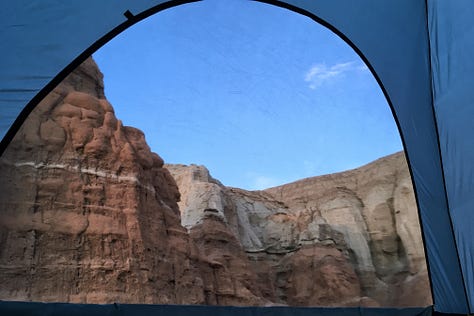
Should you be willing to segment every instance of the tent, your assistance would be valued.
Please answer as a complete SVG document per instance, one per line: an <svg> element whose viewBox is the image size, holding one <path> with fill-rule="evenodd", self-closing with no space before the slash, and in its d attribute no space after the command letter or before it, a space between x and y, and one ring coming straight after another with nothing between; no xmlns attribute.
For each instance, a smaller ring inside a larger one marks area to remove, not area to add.
<svg viewBox="0 0 474 316"><path fill-rule="evenodd" d="M346 41L363 59L379 83L390 105L401 134L409 164L420 214L433 295L434 311L443 313L474 314L474 239L469 230L474 224L474 95L469 78L474 69L474 2L467 0L287 0L283 1L261 0L266 3L286 8L305 15L329 28ZM18 0L4 1L0 15L0 41L3 47L0 62L0 134L3 139L0 146L1 155L26 117L40 100L73 69L104 44L131 25L162 10L193 1L136 0L68 1L49 0L37 1ZM12 305L0 304L0 310L11 311Z"/></svg>

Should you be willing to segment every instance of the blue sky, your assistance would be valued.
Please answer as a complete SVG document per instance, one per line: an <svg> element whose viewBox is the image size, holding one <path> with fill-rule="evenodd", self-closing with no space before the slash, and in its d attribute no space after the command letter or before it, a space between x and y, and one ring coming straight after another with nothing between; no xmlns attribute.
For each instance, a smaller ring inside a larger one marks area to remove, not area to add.
<svg viewBox="0 0 474 316"><path fill-rule="evenodd" d="M224 1L208 0L169 9L139 23L117 37L95 53L94 57L105 77L105 93L123 123L144 130L150 148L159 154L167 163L202 164L208 167L212 175L226 185L250 189L262 189L307 177L351 169L402 149L399 133L384 96L372 75L354 51L343 41L327 29L306 17L284 9L252 1L240 0Z"/></svg>

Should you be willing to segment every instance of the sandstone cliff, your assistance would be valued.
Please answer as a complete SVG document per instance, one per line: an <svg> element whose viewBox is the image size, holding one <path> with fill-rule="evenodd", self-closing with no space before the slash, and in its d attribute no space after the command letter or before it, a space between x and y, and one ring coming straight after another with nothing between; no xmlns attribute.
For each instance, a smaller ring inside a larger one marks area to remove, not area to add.
<svg viewBox="0 0 474 316"><path fill-rule="evenodd" d="M287 205L293 214L297 215L301 239L306 240L312 238L317 230L313 228L316 223L324 222L335 231L342 234L349 250L351 262L361 280L363 292L384 306L427 304L431 303L428 277L415 199L408 169L403 153L399 153L378 160L368 165L351 171L319 177L311 178L267 190L273 196Z"/></svg>
<svg viewBox="0 0 474 316"><path fill-rule="evenodd" d="M181 193L179 205L183 225L191 232L203 222L217 219L225 224L239 240L260 280L261 291L270 301L284 304L309 306L328 305L410 306L431 304L429 285L415 202L409 174L403 153L397 153L355 170L324 176L305 179L297 182L261 191L252 192L224 186L210 176L208 170L204 166L165 165L176 180Z"/></svg>
<svg viewBox="0 0 474 316"><path fill-rule="evenodd" d="M116 119L113 109L104 97L102 75L93 61L89 59L52 92L32 113L0 160L0 299L101 303L113 302L199 304L229 304L252 305L265 303L253 285L252 276L245 267L246 261L233 263L237 268L230 271L199 250L181 225L177 202L179 198L178 188L158 155L151 152L139 130L124 126ZM228 244L229 252L239 251L239 243Z"/></svg>
<svg viewBox="0 0 474 316"><path fill-rule="evenodd" d="M353 171L308 179L264 191L252 192L226 187L210 176L206 168L198 166L165 165L158 155L150 151L142 132L122 125L104 96L102 74L90 58L75 71L35 109L0 159L0 299L100 303L120 302L127 303L209 304L226 305L264 305L283 304L303 306L331 305L402 306L430 304L430 296L410 179L402 153L394 155Z"/></svg>

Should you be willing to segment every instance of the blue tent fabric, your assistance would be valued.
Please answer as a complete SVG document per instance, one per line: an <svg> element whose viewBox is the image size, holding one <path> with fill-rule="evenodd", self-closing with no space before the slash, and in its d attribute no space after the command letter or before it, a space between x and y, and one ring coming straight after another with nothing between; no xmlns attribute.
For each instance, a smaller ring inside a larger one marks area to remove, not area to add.
<svg viewBox="0 0 474 316"><path fill-rule="evenodd" d="M472 89L474 66L472 60L474 53L474 7L471 1L464 0L455 2L435 1L430 2L429 7L431 48L432 52L434 106L439 127L439 136L443 162L450 215L452 219L462 271L471 313L474 311L474 249L473 236L471 230L474 225L474 96Z"/></svg>
<svg viewBox="0 0 474 316"><path fill-rule="evenodd" d="M461 314L474 313L474 239L469 231L474 224L474 93L470 76L474 70L474 2L467 0L446 1L440 0L297 0L276 1L262 0L268 3L288 8L306 15L327 26L349 43L361 56L373 73L387 97L400 131L411 170L421 221L432 288L435 311ZM5 2L0 11L0 42L3 46L0 61L0 135L3 139L0 148L1 154L31 109L70 71L107 41L136 22L156 12L191 1L137 0L70 1L50 0L37 1L18 0Z"/></svg>
<svg viewBox="0 0 474 316"><path fill-rule="evenodd" d="M271 316L275 315L282 316L337 316L341 315L352 316L374 316L378 315L395 316L433 316L432 307L420 308L329 308L261 307L234 307L230 306L168 305L117 304L94 305L90 304L46 303L18 302L0 302L0 315L59 316L59 315L80 316L86 315L91 316L125 316L129 315L150 316L187 316L191 315L196 316Z"/></svg>

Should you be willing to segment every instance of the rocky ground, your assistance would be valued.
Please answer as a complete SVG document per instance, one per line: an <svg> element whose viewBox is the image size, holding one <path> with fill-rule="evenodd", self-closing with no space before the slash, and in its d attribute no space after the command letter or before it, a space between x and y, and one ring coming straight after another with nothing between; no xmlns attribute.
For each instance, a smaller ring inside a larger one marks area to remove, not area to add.
<svg viewBox="0 0 474 316"><path fill-rule="evenodd" d="M422 306L432 304L411 181L403 154L395 154L358 169L326 176L311 178L262 191L249 191L226 187L211 177L204 166L164 165L162 159L150 150L141 131L121 124L104 95L102 75L90 58L61 84L35 109L0 160L0 300L52 301L95 303L144 303L242 305L345 306Z"/></svg>

